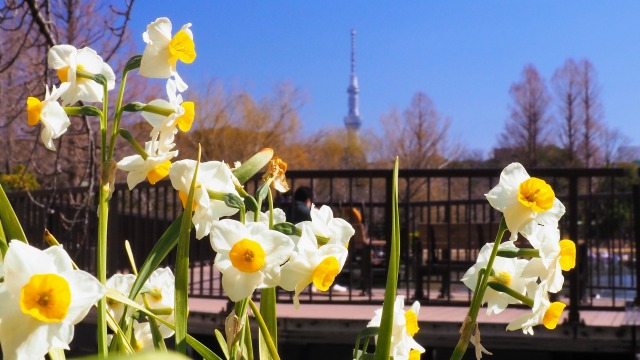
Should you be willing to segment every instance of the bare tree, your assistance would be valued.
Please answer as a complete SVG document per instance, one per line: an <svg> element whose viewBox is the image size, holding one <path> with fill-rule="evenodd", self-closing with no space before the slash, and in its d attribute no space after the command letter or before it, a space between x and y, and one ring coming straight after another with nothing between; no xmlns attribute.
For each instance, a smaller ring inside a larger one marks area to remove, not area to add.
<svg viewBox="0 0 640 360"><path fill-rule="evenodd" d="M599 148L601 148L603 164L606 168L612 166L615 162L620 160L618 157L620 148L628 145L631 141L629 137L625 135L617 129L614 128L602 127L599 138Z"/></svg>
<svg viewBox="0 0 640 360"><path fill-rule="evenodd" d="M398 156L402 159L404 167L412 169L437 168L442 168L458 153L458 149L449 142L448 135L450 120L439 114L429 96L422 92L418 92L413 96L410 106L400 115L397 110L393 109L381 118L384 131L384 141L385 145L384 154L387 159L392 159Z"/></svg>
<svg viewBox="0 0 640 360"><path fill-rule="evenodd" d="M289 162L300 157L300 150L290 145L296 143L300 138L300 117L298 111L304 101L304 95L301 90L287 83L276 85L273 96L257 100L245 91L227 93L219 84L214 84L204 93L196 96L195 100L197 107L196 128L186 134L181 134L177 141L181 156L194 157L198 144L202 144L203 160L243 161L265 147L273 147L278 156Z"/></svg>
<svg viewBox="0 0 640 360"><path fill-rule="evenodd" d="M578 161L577 155L581 129L580 128L580 114L581 110L580 103L580 99L581 95L580 90L580 72L577 64L573 59L569 58L560 69L556 70L552 78L552 85L558 104L557 108L560 119L559 124L560 130L560 144L566 153L567 161L566 166L575 167Z"/></svg>
<svg viewBox="0 0 640 360"><path fill-rule="evenodd" d="M580 103L582 117L581 122L582 131L580 145L580 155L585 166L590 167L595 165L599 162L600 150L597 140L602 129L603 107L599 97L600 93L600 86L597 81L595 68L589 60L583 59L578 64L580 75Z"/></svg>
<svg viewBox="0 0 640 360"><path fill-rule="evenodd" d="M122 0L121 5L104 0L95 1L83 0L7 0L0 7L0 35L3 40L0 46L0 88L2 92L0 103L4 111L0 116L0 131L2 135L0 154L7 170L24 163L29 173L35 173L43 186L54 190L48 200L35 204L45 209L44 213L55 213L58 217L55 221L70 228L78 223L84 224L87 232L91 206L92 187L99 173L100 163L96 161L95 130L97 120L89 118L72 118L72 124L60 141L56 152L50 152L44 149L38 139L39 128L26 127L25 101L28 96L43 97L45 90L43 84L58 84L54 72L47 69L47 53L50 47L58 44L69 43L79 48L89 46L98 52L107 61L123 63L129 57L115 58L116 51L128 45L127 29L134 0ZM55 212L51 210L55 197L61 195L59 187L88 184L87 196L82 200L75 199L71 201L72 212ZM46 216L45 224L54 217Z"/></svg>
<svg viewBox="0 0 640 360"><path fill-rule="evenodd" d="M534 167L538 165L541 148L547 141L547 135L551 122L551 118L548 114L550 103L550 96L544 81L534 66L529 64L525 66L522 72L522 79L511 86L509 92L512 98L512 103L510 107L510 117L503 132L499 137L500 146L509 148L518 152L521 156L520 161L524 162L526 167Z"/></svg>

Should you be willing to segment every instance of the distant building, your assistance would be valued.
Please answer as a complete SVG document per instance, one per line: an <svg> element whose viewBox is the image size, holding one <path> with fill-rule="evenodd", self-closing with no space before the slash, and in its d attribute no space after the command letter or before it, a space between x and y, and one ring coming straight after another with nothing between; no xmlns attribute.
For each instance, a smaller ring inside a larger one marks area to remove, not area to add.
<svg viewBox="0 0 640 360"><path fill-rule="evenodd" d="M359 112L359 100L358 96L359 92L358 81L355 69L355 39L356 31L352 29L351 34L351 72L349 85L347 89L348 97L348 113L344 118L344 122L347 129L351 131L355 131L359 130L362 124L362 119Z"/></svg>

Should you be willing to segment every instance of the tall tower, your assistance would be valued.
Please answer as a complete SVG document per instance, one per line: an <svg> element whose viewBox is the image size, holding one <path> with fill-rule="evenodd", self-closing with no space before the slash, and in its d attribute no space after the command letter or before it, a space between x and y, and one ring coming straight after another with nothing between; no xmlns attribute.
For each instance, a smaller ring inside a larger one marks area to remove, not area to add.
<svg viewBox="0 0 640 360"><path fill-rule="evenodd" d="M347 89L348 97L348 113L344 118L344 122L347 129L351 131L356 131L361 127L362 119L359 112L359 103L358 96L359 90L357 76L355 70L355 41L356 31L352 28L351 35L351 72L349 85Z"/></svg>

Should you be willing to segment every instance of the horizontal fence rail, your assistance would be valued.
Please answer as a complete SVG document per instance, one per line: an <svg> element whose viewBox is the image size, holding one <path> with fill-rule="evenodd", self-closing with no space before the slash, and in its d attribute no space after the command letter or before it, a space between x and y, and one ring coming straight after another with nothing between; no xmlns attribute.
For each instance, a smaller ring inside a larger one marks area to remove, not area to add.
<svg viewBox="0 0 640 360"><path fill-rule="evenodd" d="M502 214L491 208L483 195L499 182L500 169L439 169L435 170L401 170L399 176L399 192L401 247L401 262L398 292L425 304L468 305L472 294L460 281L466 270L473 264L481 246L493 241ZM576 241L578 254L576 269L565 274L565 287L558 297L569 303L571 320L577 320L577 309L607 309L624 308L626 302L640 299L638 291L640 231L640 187L625 169L529 169L530 174L549 182L568 211L559 224L562 236ZM343 272L328 293L322 293L309 286L300 296L300 302L365 303L382 303L390 233L392 172L388 170L325 170L319 171L288 171L287 178L292 189L307 185L313 190L315 207L330 206L335 216L352 221L357 231L349 247L350 255ZM71 188L52 191L15 192L8 195L31 242L43 248L42 233L46 227L65 247L81 268L95 273L96 191L86 188ZM128 272L130 267L124 248L124 240L130 241L136 263L140 266L156 241L182 211L181 201L167 180L154 185L140 184L130 192L124 183L116 185L111 200L108 257L109 273ZM224 298L220 275L213 265L214 255L208 238L194 241L191 247L190 296ZM293 199L285 195L275 196L275 205L290 214L294 210ZM252 194L262 181L257 177L244 186ZM292 301L292 293L278 291L279 301ZM170 254L163 264L170 267L174 262L175 254ZM360 222L354 220L354 208L361 217Z"/></svg>

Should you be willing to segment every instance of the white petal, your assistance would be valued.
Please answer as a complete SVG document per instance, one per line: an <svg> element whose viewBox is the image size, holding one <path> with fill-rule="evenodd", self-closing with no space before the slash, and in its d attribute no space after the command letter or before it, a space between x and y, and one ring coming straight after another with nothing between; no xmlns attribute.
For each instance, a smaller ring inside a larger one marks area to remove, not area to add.
<svg viewBox="0 0 640 360"><path fill-rule="evenodd" d="M70 289L72 294L70 307L64 322L75 325L83 319L91 308L98 300L104 296L106 289L89 273L79 270L73 270L59 275L66 279L69 283Z"/></svg>
<svg viewBox="0 0 640 360"><path fill-rule="evenodd" d="M71 59L75 57L77 52L76 48L70 45L58 45L54 46L49 50L48 55L48 64L49 68L54 69L60 69L71 65ZM75 63L72 65L75 66Z"/></svg>
<svg viewBox="0 0 640 360"><path fill-rule="evenodd" d="M55 273L55 267L50 256L36 248L17 240L12 240L6 253L4 260L5 280L4 284L7 286L7 290L12 294L19 296L22 287L28 282L32 275L44 273Z"/></svg>
<svg viewBox="0 0 640 360"><path fill-rule="evenodd" d="M245 273L238 270L233 266L223 273L222 280L222 285L225 292L231 301L236 302L241 300L250 296L253 292L262 282L263 276L262 272L258 271L253 273Z"/></svg>

